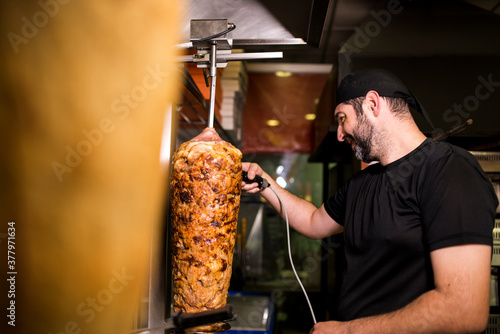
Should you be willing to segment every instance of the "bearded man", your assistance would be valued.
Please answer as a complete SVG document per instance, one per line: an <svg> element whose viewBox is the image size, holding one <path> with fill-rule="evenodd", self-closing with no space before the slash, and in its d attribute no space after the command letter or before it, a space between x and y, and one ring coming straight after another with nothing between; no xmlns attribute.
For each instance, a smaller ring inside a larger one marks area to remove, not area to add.
<svg viewBox="0 0 500 334"><path fill-rule="evenodd" d="M489 309L492 236L498 199L488 178L472 155L464 149L428 138L420 131L411 114L409 106L429 117L415 97L395 75L387 71L378 69L351 73L342 80L337 91L337 105L333 114L338 123L337 140L349 143L358 159L370 165L357 174L319 208L283 189L255 163L244 163L243 167L251 181L257 175L267 179L273 189L259 189L255 183L243 183L243 190L252 193L259 192L279 212L280 204L272 190L278 193L287 210L290 226L304 235L317 240L343 231L347 266L339 303L339 312L334 321L319 322L311 329L311 333L474 333L485 331L488 321Z"/></svg>

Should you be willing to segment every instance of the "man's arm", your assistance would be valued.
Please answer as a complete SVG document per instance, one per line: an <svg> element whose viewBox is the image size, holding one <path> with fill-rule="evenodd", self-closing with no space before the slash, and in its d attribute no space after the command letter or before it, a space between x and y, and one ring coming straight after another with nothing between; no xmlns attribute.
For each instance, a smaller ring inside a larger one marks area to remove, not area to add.
<svg viewBox="0 0 500 334"><path fill-rule="evenodd" d="M382 315L363 318L347 322L337 322L333 321L318 323L312 328L311 333L450 333L479 333L485 330L488 321L489 309L489 301L491 246L468 244L439 249L431 252L431 259L434 272L435 289L428 291L406 306L396 311Z"/></svg>
<svg viewBox="0 0 500 334"><path fill-rule="evenodd" d="M328 215L323 206L318 209L311 203L294 195L281 187L266 173L256 163L243 163L243 170L248 172L248 177L251 181L257 175L261 176L266 179L274 190L276 191L283 202L287 212L290 226L302 234L313 239L320 239L343 231L343 227L337 223ZM281 216L284 220L284 212L276 195L271 189L267 188L260 192L260 193ZM242 189L248 192L253 193L259 192L257 185L255 183L243 185Z"/></svg>

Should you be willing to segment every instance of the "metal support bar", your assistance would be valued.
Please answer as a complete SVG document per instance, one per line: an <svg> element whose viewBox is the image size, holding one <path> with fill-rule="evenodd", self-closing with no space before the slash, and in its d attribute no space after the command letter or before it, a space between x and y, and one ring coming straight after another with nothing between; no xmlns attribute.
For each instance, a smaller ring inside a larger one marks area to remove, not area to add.
<svg viewBox="0 0 500 334"><path fill-rule="evenodd" d="M225 67L225 64L220 64L229 61L255 60L262 59L276 59L283 58L283 52L254 52L250 53L238 53L232 54L220 53L216 55L216 61L217 65L222 65L216 67ZM205 55L201 54L197 54L193 55L178 56L176 59L177 62L192 63L197 63L199 67L207 67L210 60L210 55L208 54Z"/></svg>
<svg viewBox="0 0 500 334"><path fill-rule="evenodd" d="M209 109L208 128L214 128L215 106L216 85L217 65L217 60L216 56L217 50L217 44L214 40L211 44L210 55L210 74L211 78L210 95L210 105Z"/></svg>
<svg viewBox="0 0 500 334"><path fill-rule="evenodd" d="M217 56L217 62L238 61L245 60L249 60L268 59L283 58L283 52L254 52L252 53L240 53L222 54Z"/></svg>

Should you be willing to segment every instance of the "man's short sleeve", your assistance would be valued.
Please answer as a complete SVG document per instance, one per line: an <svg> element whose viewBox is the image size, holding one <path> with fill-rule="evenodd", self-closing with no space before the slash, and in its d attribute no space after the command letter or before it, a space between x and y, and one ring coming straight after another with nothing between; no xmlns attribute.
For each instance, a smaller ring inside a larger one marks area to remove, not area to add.
<svg viewBox="0 0 500 334"><path fill-rule="evenodd" d="M472 156L468 157L465 153L459 153L455 152L436 161L431 165L424 176L425 180L421 195L421 213L425 239L430 251L445 247L469 243L492 245L492 230L494 226L495 213L498 202L491 183Z"/></svg>
<svg viewBox="0 0 500 334"><path fill-rule="evenodd" d="M343 226L345 221L346 203L346 199L347 189L350 182L347 182L336 194L328 199L324 204L325 209L326 211L334 221Z"/></svg>

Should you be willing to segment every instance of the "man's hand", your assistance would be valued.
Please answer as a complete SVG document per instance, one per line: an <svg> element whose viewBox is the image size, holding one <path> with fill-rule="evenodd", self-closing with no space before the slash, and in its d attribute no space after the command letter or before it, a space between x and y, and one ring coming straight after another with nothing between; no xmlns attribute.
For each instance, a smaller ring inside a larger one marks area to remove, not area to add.
<svg viewBox="0 0 500 334"><path fill-rule="evenodd" d="M258 164L254 163L243 162L242 165L242 170L247 172L248 178L248 179L253 180L256 175L266 178L267 177L263 176L264 172L263 170ZM242 182L242 190L246 191L249 193L258 193L260 190L257 183L252 183L248 184L244 182Z"/></svg>

